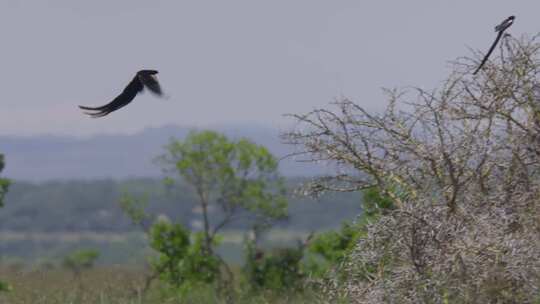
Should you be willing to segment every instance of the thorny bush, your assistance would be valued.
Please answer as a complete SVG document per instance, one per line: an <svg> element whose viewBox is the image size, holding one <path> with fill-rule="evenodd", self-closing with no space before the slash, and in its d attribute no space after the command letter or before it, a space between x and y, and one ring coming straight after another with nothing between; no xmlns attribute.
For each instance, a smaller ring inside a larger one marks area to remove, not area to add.
<svg viewBox="0 0 540 304"><path fill-rule="evenodd" d="M392 198L395 208L368 225L368 234L361 239L343 264L342 270L346 275L344 281L330 280L324 284L330 301L338 297L345 297L354 303L533 303L540 300L540 46L538 37L517 39L507 35L503 38L498 57L486 65L476 77L471 75L481 56L460 59L453 63L454 69L441 88L430 92L417 88L403 92L388 89L389 102L385 111L378 115L370 113L358 104L346 99L335 103L337 110L319 109L304 115L292 115L298 123L296 129L282 135L286 141L297 146L296 157L308 161L333 163L339 173L314 180L306 189L311 195L327 191L355 191L375 186Z"/></svg>

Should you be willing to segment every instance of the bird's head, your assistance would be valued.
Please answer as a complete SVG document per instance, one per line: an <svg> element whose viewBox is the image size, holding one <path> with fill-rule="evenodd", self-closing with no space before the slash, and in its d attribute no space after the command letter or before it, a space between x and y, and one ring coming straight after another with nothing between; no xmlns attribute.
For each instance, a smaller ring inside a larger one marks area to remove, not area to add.
<svg viewBox="0 0 540 304"><path fill-rule="evenodd" d="M153 75L158 74L158 71L156 70L140 70L140 71L136 73L142 75Z"/></svg>

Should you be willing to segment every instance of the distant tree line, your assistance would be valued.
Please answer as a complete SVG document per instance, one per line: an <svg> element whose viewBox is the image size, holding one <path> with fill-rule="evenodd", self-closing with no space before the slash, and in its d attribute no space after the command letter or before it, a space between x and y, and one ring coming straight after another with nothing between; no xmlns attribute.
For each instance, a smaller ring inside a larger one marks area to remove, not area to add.
<svg viewBox="0 0 540 304"><path fill-rule="evenodd" d="M172 220L188 226L195 221L203 222L201 214L196 212L197 201L194 194L183 181L178 181L173 185L168 185L156 178L140 178L125 180L52 181L41 183L32 183L14 180L4 200L5 205L0 214L0 229L4 231L71 232L85 231L96 232L129 232L135 230L130 220L123 212L117 202L127 192L136 197L145 197L148 202L146 211L153 214L164 214ZM342 219L351 219L362 210L359 204L360 196L353 194L334 194L322 197L317 202L309 198L294 196L289 190L289 210L288 219L276 223L276 227L307 231L338 227ZM248 230L250 226L248 219L242 218L238 221L232 223L227 227L238 230ZM295 189L307 179L298 178L284 180L287 189ZM224 216L222 209L212 209L209 214L214 221Z"/></svg>

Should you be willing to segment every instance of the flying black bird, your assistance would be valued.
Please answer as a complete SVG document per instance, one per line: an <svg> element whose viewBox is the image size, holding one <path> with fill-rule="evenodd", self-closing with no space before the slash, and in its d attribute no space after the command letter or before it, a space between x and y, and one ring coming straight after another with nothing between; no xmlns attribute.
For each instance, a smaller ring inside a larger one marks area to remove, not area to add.
<svg viewBox="0 0 540 304"><path fill-rule="evenodd" d="M504 20L504 21L495 27L495 32L498 32L497 36L495 40L491 46L489 50L478 67L474 72L473 75L477 74L477 73L483 66L488 59L491 54L502 36L505 30L510 27L513 23L515 18L516 17L512 15Z"/></svg>
<svg viewBox="0 0 540 304"><path fill-rule="evenodd" d="M84 112L93 117L102 117L129 104L139 92L143 91L145 87L158 96L162 96L162 90L155 75L159 72L155 70L140 70L122 92L121 94L116 97L113 101L105 105L98 107L93 107L79 106L82 110L95 111L94 113Z"/></svg>

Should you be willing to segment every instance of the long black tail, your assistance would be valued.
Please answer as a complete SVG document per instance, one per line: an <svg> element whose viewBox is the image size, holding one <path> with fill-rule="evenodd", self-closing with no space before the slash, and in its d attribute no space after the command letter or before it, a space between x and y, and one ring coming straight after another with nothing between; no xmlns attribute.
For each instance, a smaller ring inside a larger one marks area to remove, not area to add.
<svg viewBox="0 0 540 304"><path fill-rule="evenodd" d="M485 56L480 64L476 70L474 71L473 75L476 75L478 72L483 66L487 61L489 57L495 48L503 34L504 30L503 31L499 31L497 36L495 40L491 46L488 52Z"/></svg>
<svg viewBox="0 0 540 304"><path fill-rule="evenodd" d="M108 105L106 105L98 107L93 107L83 106L79 105L78 107L81 109L86 110L98 111L106 109Z"/></svg>

